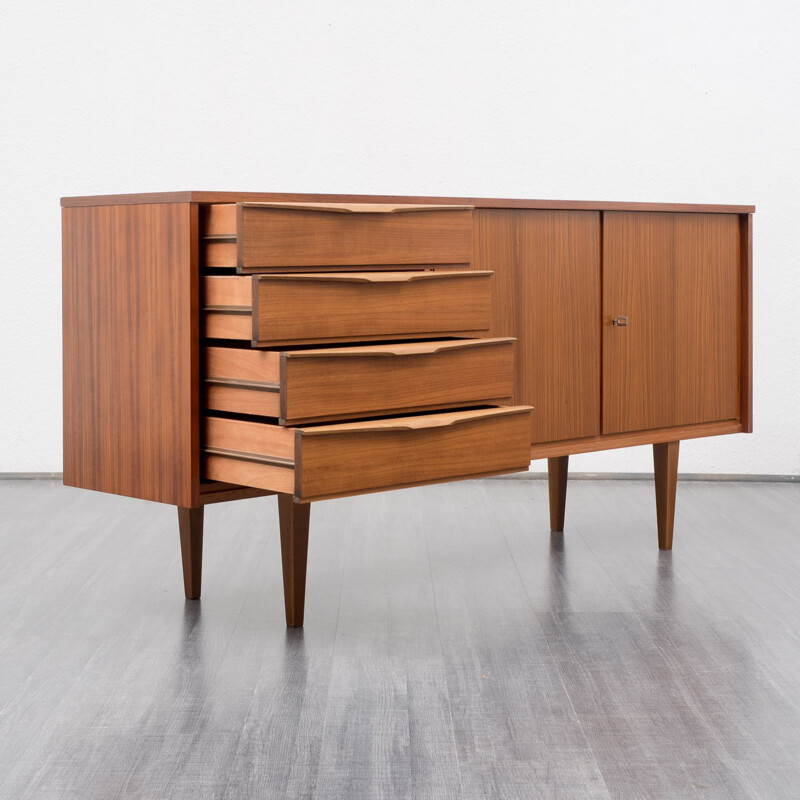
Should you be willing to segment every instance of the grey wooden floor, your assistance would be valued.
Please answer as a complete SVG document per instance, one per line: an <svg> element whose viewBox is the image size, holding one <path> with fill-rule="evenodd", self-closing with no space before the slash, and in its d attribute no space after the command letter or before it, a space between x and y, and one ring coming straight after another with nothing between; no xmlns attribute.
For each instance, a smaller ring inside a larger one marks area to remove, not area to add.
<svg viewBox="0 0 800 800"><path fill-rule="evenodd" d="M800 485L679 483L674 553L657 552L652 484L644 482L574 482L569 489L566 534L549 534L544 481L497 480L443 485L316 504L313 509L305 630L284 629L275 499L265 498L208 507L203 601L183 601L175 509L41 482L0 482L0 797L5 798L508 798L800 798Z"/></svg>

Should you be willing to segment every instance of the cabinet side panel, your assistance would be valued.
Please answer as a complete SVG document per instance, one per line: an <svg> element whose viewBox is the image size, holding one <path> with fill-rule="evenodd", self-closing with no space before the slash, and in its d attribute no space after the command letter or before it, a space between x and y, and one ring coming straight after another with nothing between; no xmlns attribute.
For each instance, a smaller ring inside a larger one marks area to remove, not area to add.
<svg viewBox="0 0 800 800"><path fill-rule="evenodd" d="M199 481L197 244L197 211L190 203L103 206L63 209L64 484L185 506L197 505Z"/></svg>
<svg viewBox="0 0 800 800"><path fill-rule="evenodd" d="M740 263L741 285L740 308L740 356L741 362L740 371L740 414L743 432L753 432L752 385L753 363L752 342L752 265L753 219L752 214L743 214L739 216L740 238Z"/></svg>

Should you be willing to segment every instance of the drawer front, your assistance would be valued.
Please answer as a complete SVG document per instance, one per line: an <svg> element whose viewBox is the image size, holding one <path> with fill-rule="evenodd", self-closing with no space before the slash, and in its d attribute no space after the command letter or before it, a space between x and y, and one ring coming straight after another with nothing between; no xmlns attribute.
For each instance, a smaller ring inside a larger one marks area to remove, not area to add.
<svg viewBox="0 0 800 800"><path fill-rule="evenodd" d="M204 335L209 338L249 340L260 346L323 342L366 341L412 338L435 338L447 335L479 335L487 332L490 324L491 271L424 271L262 275L203 278L204 296Z"/></svg>
<svg viewBox="0 0 800 800"><path fill-rule="evenodd" d="M241 203L208 206L201 217L205 265L209 267L236 267L243 272L269 268L289 268L447 264L469 266L472 258L472 206L430 206L409 204L279 203Z"/></svg>
<svg viewBox="0 0 800 800"><path fill-rule="evenodd" d="M530 407L509 407L444 413L312 427L285 428L275 425L209 417L205 421L205 449L204 476L210 479L292 494L300 500L307 501L424 484L526 470L530 459ZM294 457L288 458L293 443Z"/></svg>
<svg viewBox="0 0 800 800"><path fill-rule="evenodd" d="M398 413L510 401L513 391L513 338L421 342L277 352L216 347L207 347L205 355L205 408L213 410L278 417L281 424L295 425L301 423Z"/></svg>

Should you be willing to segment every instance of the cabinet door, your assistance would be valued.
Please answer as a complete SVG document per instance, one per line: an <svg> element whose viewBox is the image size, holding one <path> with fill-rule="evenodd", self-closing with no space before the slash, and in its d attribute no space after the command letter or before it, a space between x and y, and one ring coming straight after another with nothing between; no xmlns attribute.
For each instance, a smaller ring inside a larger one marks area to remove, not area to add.
<svg viewBox="0 0 800 800"><path fill-rule="evenodd" d="M474 268L493 270L491 336L515 336L515 403L533 406L531 443L549 442L598 435L600 427L600 213L595 211L480 209L475 212Z"/></svg>
<svg viewBox="0 0 800 800"><path fill-rule="evenodd" d="M603 348L602 433L607 434L730 419L739 417L739 314L740 300L739 219L734 214L605 212L603 226ZM622 316L626 325L612 324L612 319Z"/></svg>

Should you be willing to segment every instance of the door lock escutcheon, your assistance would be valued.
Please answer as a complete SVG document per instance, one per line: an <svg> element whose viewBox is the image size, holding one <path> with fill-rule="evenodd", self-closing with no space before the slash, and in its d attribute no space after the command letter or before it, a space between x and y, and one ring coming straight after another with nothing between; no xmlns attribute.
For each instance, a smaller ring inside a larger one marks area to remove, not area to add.
<svg viewBox="0 0 800 800"><path fill-rule="evenodd" d="M628 316L622 315L617 315L611 319L611 323L613 326L626 327L628 326Z"/></svg>

